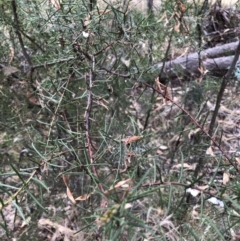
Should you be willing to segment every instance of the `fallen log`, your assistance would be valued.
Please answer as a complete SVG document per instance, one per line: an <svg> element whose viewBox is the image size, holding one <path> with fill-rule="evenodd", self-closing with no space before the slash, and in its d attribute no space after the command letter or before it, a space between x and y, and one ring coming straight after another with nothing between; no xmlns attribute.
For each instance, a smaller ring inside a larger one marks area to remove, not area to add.
<svg viewBox="0 0 240 241"><path fill-rule="evenodd" d="M204 50L199 53L195 52L183 57L180 57L170 61L157 63L157 64L153 66L153 71L157 71L162 74L159 76L161 80L184 79L189 79L193 77L197 77L201 75L199 68L202 65L203 70L219 76L220 75L224 75L231 64L236 50L239 42L234 42L211 48Z"/></svg>

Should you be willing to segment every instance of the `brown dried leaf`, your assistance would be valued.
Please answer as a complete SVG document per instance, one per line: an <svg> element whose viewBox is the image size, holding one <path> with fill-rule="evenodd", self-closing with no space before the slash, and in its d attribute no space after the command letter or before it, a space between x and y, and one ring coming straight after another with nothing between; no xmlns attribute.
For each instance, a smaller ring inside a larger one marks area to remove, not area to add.
<svg viewBox="0 0 240 241"><path fill-rule="evenodd" d="M31 94L27 97L29 101L30 102L34 105L41 106L40 102L38 100L34 94Z"/></svg>
<svg viewBox="0 0 240 241"><path fill-rule="evenodd" d="M73 204L76 204L76 202L68 186L68 179L66 175L64 175L62 176L65 186L66 184L67 190L66 190L68 198L70 199Z"/></svg>
<svg viewBox="0 0 240 241"><path fill-rule="evenodd" d="M164 97L165 99L166 104L169 99L170 99L170 95L167 87L166 85L164 89L165 89L165 95Z"/></svg>
<svg viewBox="0 0 240 241"><path fill-rule="evenodd" d="M223 184L225 185L229 182L230 178L230 177L229 173L223 173Z"/></svg>
<svg viewBox="0 0 240 241"><path fill-rule="evenodd" d="M186 10L186 8L182 1L179 1L179 11L180 9L181 13L184 13Z"/></svg>
<svg viewBox="0 0 240 241"><path fill-rule="evenodd" d="M184 163L182 164L177 164L173 166L174 169L183 168L186 170L195 170L196 166L196 164L188 165L190 164Z"/></svg>
<svg viewBox="0 0 240 241"><path fill-rule="evenodd" d="M215 155L213 151L211 146L207 149L206 154L211 156L214 157L215 157Z"/></svg>
<svg viewBox="0 0 240 241"><path fill-rule="evenodd" d="M62 8L61 7L59 0L51 0L51 4L58 10Z"/></svg>
<svg viewBox="0 0 240 241"><path fill-rule="evenodd" d="M114 186L115 189L122 188L124 188L125 189L130 187L131 179L126 179L128 180L124 180L119 182L115 185Z"/></svg>
<svg viewBox="0 0 240 241"><path fill-rule="evenodd" d="M174 31L178 33L179 31L180 33L180 26L181 26L180 22L176 22L178 23L174 25Z"/></svg>
<svg viewBox="0 0 240 241"><path fill-rule="evenodd" d="M42 218L38 221L38 228L41 230L46 230L50 231L54 234L53 235L50 239L47 239L52 241L61 240L65 240L63 241L72 240L85 240L83 236L83 232L80 232L76 233L76 231L69 228L61 225L56 222L52 222L51 220ZM54 237L55 233L56 235L54 239ZM44 240L46 240L45 238ZM56 237L57 236L59 237Z"/></svg>
<svg viewBox="0 0 240 241"><path fill-rule="evenodd" d="M161 89L159 77L158 76L155 80L155 84L156 84L158 90L161 91L163 91Z"/></svg>
<svg viewBox="0 0 240 241"><path fill-rule="evenodd" d="M127 145L128 144L136 141L142 139L142 136L132 136L122 139L122 143L123 142Z"/></svg>
<svg viewBox="0 0 240 241"><path fill-rule="evenodd" d="M194 130L191 130L188 135L189 140L190 139L196 135L197 133L201 131L201 130L202 129L198 128Z"/></svg>
<svg viewBox="0 0 240 241"><path fill-rule="evenodd" d="M20 70L15 67L11 66L6 66L4 67L3 68L3 72L5 76L8 76L19 71Z"/></svg>
<svg viewBox="0 0 240 241"><path fill-rule="evenodd" d="M199 71L202 75L204 72L204 70L202 66L198 68Z"/></svg>
<svg viewBox="0 0 240 241"><path fill-rule="evenodd" d="M68 177L66 175L62 175L63 180L65 185L68 186Z"/></svg>
<svg viewBox="0 0 240 241"><path fill-rule="evenodd" d="M197 186L198 189L202 191L203 191L209 188L209 185L205 185L203 186Z"/></svg>
<svg viewBox="0 0 240 241"><path fill-rule="evenodd" d="M73 204L76 204L76 202L69 188L67 186L67 195L69 199L70 199Z"/></svg>
<svg viewBox="0 0 240 241"><path fill-rule="evenodd" d="M85 194L80 196L75 199L75 201L84 201L88 199L91 195L93 193L89 194Z"/></svg>
<svg viewBox="0 0 240 241"><path fill-rule="evenodd" d="M112 194L113 190L116 190L121 188L121 191L125 190L129 190L131 182L132 182L131 179L129 179L121 181L114 185L115 186L109 189L110 190L105 191L105 195L108 196L111 192Z"/></svg>
<svg viewBox="0 0 240 241"><path fill-rule="evenodd" d="M237 160L238 165L240 165L240 158L236 157L236 162Z"/></svg>
<svg viewBox="0 0 240 241"><path fill-rule="evenodd" d="M10 51L10 55L9 64L13 61L15 54L14 55L14 50L11 46L9 49Z"/></svg>

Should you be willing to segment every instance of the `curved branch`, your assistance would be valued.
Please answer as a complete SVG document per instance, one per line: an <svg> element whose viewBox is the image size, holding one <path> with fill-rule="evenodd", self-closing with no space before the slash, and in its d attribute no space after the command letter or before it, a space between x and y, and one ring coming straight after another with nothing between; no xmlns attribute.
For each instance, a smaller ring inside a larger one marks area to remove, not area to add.
<svg viewBox="0 0 240 241"><path fill-rule="evenodd" d="M152 86L147 83L143 83L142 81L142 84L153 90L164 97L165 99L169 100L172 104L176 105L179 109L189 117L192 123L200 129L211 141L220 151L223 155L234 168L239 174L240 172L240 171L238 168L238 167L224 151L219 143L210 135L209 135L208 131L204 130L202 126L198 122L191 114L177 103L167 95L166 95L165 91L162 91Z"/></svg>

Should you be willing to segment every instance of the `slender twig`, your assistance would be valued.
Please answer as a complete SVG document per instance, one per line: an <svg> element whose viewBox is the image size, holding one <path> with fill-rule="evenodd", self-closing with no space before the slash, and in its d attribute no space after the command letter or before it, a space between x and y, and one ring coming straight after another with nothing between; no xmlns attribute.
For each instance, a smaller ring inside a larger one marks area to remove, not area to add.
<svg viewBox="0 0 240 241"><path fill-rule="evenodd" d="M108 48L117 42L118 40L114 41L113 41L109 43L100 50L98 51L94 54L92 55L96 56L100 54L106 50Z"/></svg>
<svg viewBox="0 0 240 241"><path fill-rule="evenodd" d="M14 18L15 30L19 40L20 45L22 49L23 54L27 61L30 66L32 66L33 65L30 57L26 50L25 46L24 45L24 44L20 30L19 19L18 21L17 9L16 2L17 1L13 0L11 2L13 13Z"/></svg>
<svg viewBox="0 0 240 241"><path fill-rule="evenodd" d="M233 162L229 156L224 152L220 144L206 131L203 128L191 114L177 103L163 92L162 91L155 88L149 84L147 83L141 83L144 85L154 90L165 98L169 101L175 105L190 118L191 122L199 128L212 142L220 151L223 155L235 169L238 173L239 171L237 165Z"/></svg>
<svg viewBox="0 0 240 241"><path fill-rule="evenodd" d="M67 87L71 79L74 74L74 71L72 71L69 76L65 84L66 85L64 89L63 87L63 92L59 95L61 95L57 106L54 112L54 114L50 123L49 128L48 134L48 138L46 146L48 146L50 141L50 137L53 127L54 124L57 118L57 114L59 110L63 100Z"/></svg>
<svg viewBox="0 0 240 241"><path fill-rule="evenodd" d="M145 119L143 131L144 129L145 131L148 125L149 120L151 113L153 105L155 98L155 92L154 89L151 95L150 105L146 113L146 117Z"/></svg>
<svg viewBox="0 0 240 241"><path fill-rule="evenodd" d="M208 133L210 137L211 136L213 135L213 132L216 120L220 106L223 96L225 89L229 81L229 79L233 72L237 62L239 58L240 52L240 39L237 47L235 55L231 65L225 76L223 77L220 89L218 94L215 108L213 114L210 124Z"/></svg>
<svg viewBox="0 0 240 241"><path fill-rule="evenodd" d="M166 60L169 53L171 47L172 39L174 31L174 29L173 29L170 35L169 43L168 44L165 54L163 64L159 74L159 80L162 84L166 84L161 82L161 77L165 68Z"/></svg>
<svg viewBox="0 0 240 241"><path fill-rule="evenodd" d="M99 64L97 65L102 69L106 71L106 72L119 77L126 78L130 78L131 76L131 74L121 74L117 72L110 70L103 66Z"/></svg>
<svg viewBox="0 0 240 241"><path fill-rule="evenodd" d="M9 197L9 199L5 201L0 203L0 212L1 212L3 208L9 204L24 190L31 181L35 175L37 173L38 169L35 169L30 175L30 176L27 181L25 181L22 185L15 193L10 196L12 197Z"/></svg>
<svg viewBox="0 0 240 241"><path fill-rule="evenodd" d="M163 82L162 83L161 77L163 73L165 66L166 61L164 60L166 60L170 50L172 42L172 39L174 31L173 29L172 32L171 32L169 41L165 54L163 64L159 74L159 79L160 83L165 84L167 83ZM143 129L145 130L147 128L149 120L151 114L152 108L155 98L155 92L153 89L153 94L152 92L150 103L151 103L149 108L148 109L146 113L146 119L145 117L144 127Z"/></svg>
<svg viewBox="0 0 240 241"><path fill-rule="evenodd" d="M52 66L56 64L67 62L72 60L76 60L76 58L72 56L71 57L60 59L56 61L51 62L47 62L42 64L32 66L33 71L34 70L38 68L45 68L49 66Z"/></svg>
<svg viewBox="0 0 240 241"><path fill-rule="evenodd" d="M99 177L97 170L94 164L94 160L92 146L92 142L90 137L91 121L91 112L93 100L93 96L92 91L94 77L95 59L96 58L92 57L92 68L90 71L88 83L87 82L88 86L87 105L86 110L84 115L86 132L85 133L87 144L88 154L90 162L91 166L92 164L92 169L95 176L99 179L98 177ZM101 183L98 183L98 186L102 193L104 193L104 189Z"/></svg>
<svg viewBox="0 0 240 241"><path fill-rule="evenodd" d="M37 46L37 48L41 50L43 52L45 52L45 50L37 43L36 42L33 38L26 34L24 31L20 30L19 30L21 33L23 35L36 46Z"/></svg>

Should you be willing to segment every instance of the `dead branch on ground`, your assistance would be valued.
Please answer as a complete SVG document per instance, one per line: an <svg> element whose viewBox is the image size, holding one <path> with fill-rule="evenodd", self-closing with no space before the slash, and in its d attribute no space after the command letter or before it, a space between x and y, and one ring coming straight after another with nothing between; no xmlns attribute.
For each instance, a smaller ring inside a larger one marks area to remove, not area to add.
<svg viewBox="0 0 240 241"><path fill-rule="evenodd" d="M195 52L183 57L178 58L165 62L161 62L157 64L153 67L154 70L158 70L162 72L161 77L161 81L168 79L172 80L177 78L180 79L188 79L191 77L195 77L200 76L201 73L199 69L199 57L198 52ZM235 42L226 44L218 46L201 51L200 55L204 72L210 72L217 75L225 75L233 60L235 52L240 41Z"/></svg>

